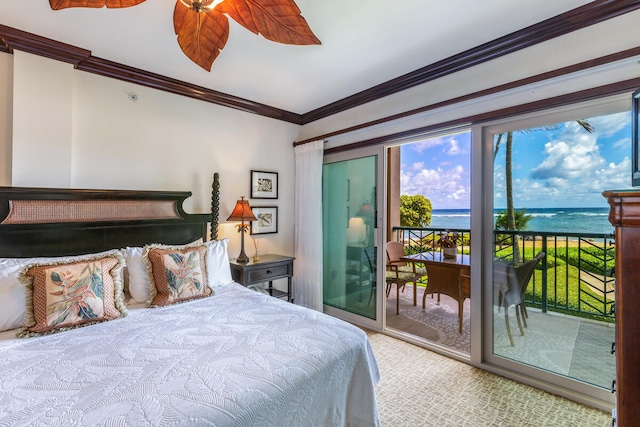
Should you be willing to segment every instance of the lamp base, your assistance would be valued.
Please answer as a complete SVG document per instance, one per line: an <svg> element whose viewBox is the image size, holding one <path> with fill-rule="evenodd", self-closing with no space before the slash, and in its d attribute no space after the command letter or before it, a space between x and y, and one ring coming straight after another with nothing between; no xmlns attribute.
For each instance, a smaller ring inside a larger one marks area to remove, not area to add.
<svg viewBox="0 0 640 427"><path fill-rule="evenodd" d="M248 263L250 258L246 255L244 246L244 237L245 233L249 226L249 225L244 223L244 221L239 225L238 226L238 231L241 235L241 249L240 253L236 259L236 262L241 263Z"/></svg>
<svg viewBox="0 0 640 427"><path fill-rule="evenodd" d="M249 261L249 257L243 252L236 258L236 262L241 263L248 263Z"/></svg>

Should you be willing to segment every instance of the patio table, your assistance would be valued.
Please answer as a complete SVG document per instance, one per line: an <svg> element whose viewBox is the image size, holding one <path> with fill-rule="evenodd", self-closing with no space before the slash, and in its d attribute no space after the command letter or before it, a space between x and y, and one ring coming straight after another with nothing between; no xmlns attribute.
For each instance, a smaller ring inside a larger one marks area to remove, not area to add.
<svg viewBox="0 0 640 427"><path fill-rule="evenodd" d="M470 277L470 255L458 253L455 259L445 258L440 251L429 251L405 256L400 258L403 261L415 263L421 263L425 265L428 279L427 286L423 295L423 311L425 308L425 300L427 293L431 294L438 293L438 303L440 303L440 295L445 294L457 301L459 306L460 330L462 325L462 312L464 300L470 296L470 288L468 278L465 284L463 284L463 276Z"/></svg>

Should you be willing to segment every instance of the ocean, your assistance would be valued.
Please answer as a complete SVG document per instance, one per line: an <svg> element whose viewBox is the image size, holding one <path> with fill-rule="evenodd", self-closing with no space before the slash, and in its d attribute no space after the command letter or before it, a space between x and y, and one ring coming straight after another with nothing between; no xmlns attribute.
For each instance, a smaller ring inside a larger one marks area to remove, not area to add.
<svg viewBox="0 0 640 427"><path fill-rule="evenodd" d="M532 219L528 222L528 231L555 232L586 233L614 233L614 227L608 222L609 207L598 208L527 208L527 214L532 215ZM429 228L470 229L470 209L433 209L432 214L432 220ZM494 212L494 217L505 209L497 209Z"/></svg>

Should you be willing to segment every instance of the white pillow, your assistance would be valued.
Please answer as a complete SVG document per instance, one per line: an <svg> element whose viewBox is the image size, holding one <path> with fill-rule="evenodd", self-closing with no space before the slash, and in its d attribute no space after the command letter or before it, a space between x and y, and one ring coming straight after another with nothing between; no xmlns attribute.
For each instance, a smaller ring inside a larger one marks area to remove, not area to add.
<svg viewBox="0 0 640 427"><path fill-rule="evenodd" d="M225 238L224 239L205 242L205 246L207 246L206 266L208 282L210 287L218 287L232 282L232 280L229 259L227 249L229 239Z"/></svg>
<svg viewBox="0 0 640 427"><path fill-rule="evenodd" d="M125 259L127 271L127 278L126 282L128 286L128 291L132 298L137 302L146 302L150 294L150 285L145 264L142 258L143 247L126 247L126 248L120 250Z"/></svg>
<svg viewBox="0 0 640 427"><path fill-rule="evenodd" d="M24 325L26 300L25 287L18 279L20 271L29 263L29 259L22 260L8 259L0 259L0 332L19 328Z"/></svg>

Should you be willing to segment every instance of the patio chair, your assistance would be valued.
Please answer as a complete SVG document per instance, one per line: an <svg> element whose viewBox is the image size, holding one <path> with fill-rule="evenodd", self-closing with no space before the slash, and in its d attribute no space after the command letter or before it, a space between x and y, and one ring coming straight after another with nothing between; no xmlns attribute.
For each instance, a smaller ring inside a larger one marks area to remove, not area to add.
<svg viewBox="0 0 640 427"><path fill-rule="evenodd" d="M459 312L459 333L462 333L463 314L464 308L464 300L471 297L470 293L471 289L470 282L470 276L461 272L460 277L460 283L458 304Z"/></svg>
<svg viewBox="0 0 640 427"><path fill-rule="evenodd" d="M387 264L386 277L386 296L388 297L390 293L391 289L394 284L396 285L396 314L399 314L399 296L401 289L403 292L407 283L414 283L414 287L417 279L413 273L401 271L398 267L392 264Z"/></svg>
<svg viewBox="0 0 640 427"><path fill-rule="evenodd" d="M520 307L522 314L523 319L524 327L528 327L527 326L526 318L528 318L527 308L525 302L525 295L528 285L536 267L538 263L542 261L547 254L544 252L539 252L532 260L528 261L529 265L527 268L524 268L527 263L525 263L517 268L516 271L517 277L519 282L524 284L521 288L521 300Z"/></svg>
<svg viewBox="0 0 640 427"><path fill-rule="evenodd" d="M417 281L421 278L426 276L427 272L425 268L417 265L418 263L401 260L406 254L403 243L391 241L386 243L387 265L387 272L391 272L394 274L386 275L392 279L396 278L400 280L404 280L404 284L400 286L403 291L406 283L413 283L414 285L413 306L417 305ZM386 294L389 295L391 289L391 285L396 282L387 280ZM410 275L412 275L413 279L409 280Z"/></svg>
<svg viewBox="0 0 640 427"><path fill-rule="evenodd" d="M458 302L459 332L462 332L464 302L466 298L470 298L470 276L464 273L461 265L438 262L427 262L428 280L428 287L423 295L422 304L423 312L426 308L426 295L429 293L435 293L447 295Z"/></svg>
<svg viewBox="0 0 640 427"><path fill-rule="evenodd" d="M515 305L515 312L521 336L525 334L521 323L527 326L525 316L529 317L526 312L525 293L536 266L547 255L543 252L541 252L532 259L516 267L499 262L494 262L494 281L498 288L498 307L504 307L505 313L505 322L507 334L509 338L511 346L515 346L510 328L508 313L511 305Z"/></svg>

